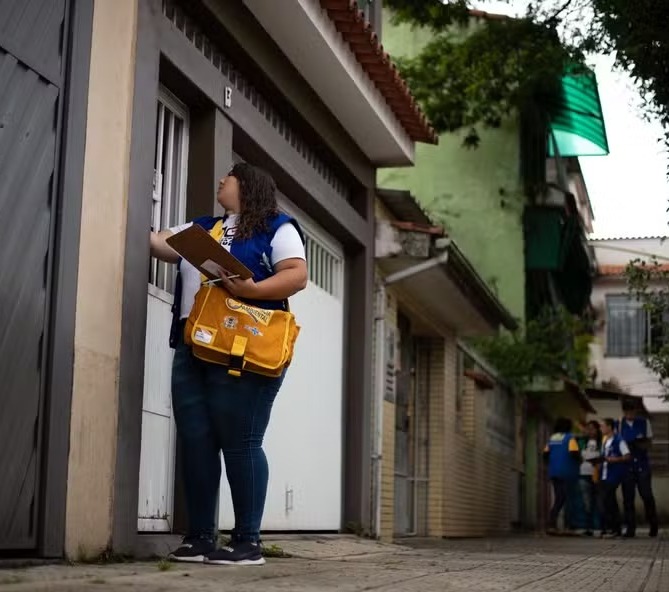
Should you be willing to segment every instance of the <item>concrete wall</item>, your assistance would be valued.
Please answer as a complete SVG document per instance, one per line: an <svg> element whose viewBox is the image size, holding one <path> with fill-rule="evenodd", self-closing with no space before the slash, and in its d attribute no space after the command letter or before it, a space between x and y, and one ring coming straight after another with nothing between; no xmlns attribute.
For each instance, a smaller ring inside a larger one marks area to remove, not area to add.
<svg viewBox="0 0 669 592"><path fill-rule="evenodd" d="M378 185L385 188L410 190L431 215L442 223L483 278L498 295L505 306L518 318L524 319L524 247L522 221L524 198L521 191L519 133L516 121L506 121L499 130L480 130L481 142L477 149L467 149L462 146L463 132L440 135L439 146L417 144L416 167L409 169L384 169L379 171L377 178ZM431 36L429 32L405 26L396 27L391 25L386 14L384 18L384 48L394 57L415 55Z"/></svg>
<svg viewBox="0 0 669 592"><path fill-rule="evenodd" d="M86 141L77 301L72 409L66 520L66 554L71 557L96 555L107 547L111 538L118 403L118 369L120 350L122 299L120 288L123 278L132 106L133 101L137 15L137 0L118 2L95 0Z"/></svg>

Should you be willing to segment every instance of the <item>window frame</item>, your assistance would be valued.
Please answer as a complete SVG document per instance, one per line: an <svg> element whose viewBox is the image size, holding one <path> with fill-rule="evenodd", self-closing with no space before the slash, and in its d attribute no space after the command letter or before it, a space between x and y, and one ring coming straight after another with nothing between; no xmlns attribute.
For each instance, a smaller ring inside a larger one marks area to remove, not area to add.
<svg viewBox="0 0 669 592"><path fill-rule="evenodd" d="M185 223L186 219L190 120L188 107L165 87L160 85L156 108L157 123L154 158L154 172L151 219L152 229L156 232ZM164 178L160 171L163 160L162 147L165 141L164 134L166 130L165 111L171 112L172 116L181 120L181 137L173 140L173 145L168 147L167 154L173 154L174 149L179 151L176 187L167 189L171 194L166 197L164 193L166 174ZM176 272L174 266L152 258L149 274L149 291L155 296L172 303ZM165 225L165 208L170 211L175 196L177 201L174 211L176 215L174 221L167 220Z"/></svg>
<svg viewBox="0 0 669 592"><path fill-rule="evenodd" d="M647 352L650 345L651 333L650 315L644 308L642 303L623 292L606 294L605 299L606 322L605 325L605 357L615 359L621 359L640 358ZM624 299L626 300L627 305L633 304L638 305L638 310L643 316L644 333L641 339L641 351L632 353L626 353L628 349L620 348L624 352L616 351L612 352L612 342L611 335L614 325L612 321L611 308L611 304L614 299Z"/></svg>

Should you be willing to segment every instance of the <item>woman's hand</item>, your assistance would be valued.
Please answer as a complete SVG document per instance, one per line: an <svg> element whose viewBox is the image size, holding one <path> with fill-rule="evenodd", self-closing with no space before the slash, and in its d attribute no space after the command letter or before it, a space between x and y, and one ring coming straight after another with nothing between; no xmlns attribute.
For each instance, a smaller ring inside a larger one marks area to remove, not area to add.
<svg viewBox="0 0 669 592"><path fill-rule="evenodd" d="M228 278L228 272L221 273L221 284L234 296L241 298L253 300L284 300L292 296L306 287L308 279L306 262L302 259L289 259L277 263L274 270L274 275L257 283L252 279Z"/></svg>
<svg viewBox="0 0 669 592"><path fill-rule="evenodd" d="M232 295L241 298L253 300L258 299L258 284L251 278L244 280L240 278L229 278L225 270L221 275L221 285Z"/></svg>
<svg viewBox="0 0 669 592"><path fill-rule="evenodd" d="M169 230L164 230L157 233L153 232L150 233L150 247L152 256L162 261L170 263L177 263L179 258L179 254L169 246L165 240L174 234Z"/></svg>

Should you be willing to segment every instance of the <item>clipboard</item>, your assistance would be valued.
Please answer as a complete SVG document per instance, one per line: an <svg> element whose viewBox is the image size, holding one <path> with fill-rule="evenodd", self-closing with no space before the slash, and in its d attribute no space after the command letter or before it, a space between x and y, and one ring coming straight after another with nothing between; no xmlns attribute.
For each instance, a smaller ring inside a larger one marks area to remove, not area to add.
<svg viewBox="0 0 669 592"><path fill-rule="evenodd" d="M200 225L194 224L188 228L167 238L166 243L210 280L218 280L223 270L242 279L252 278L254 274L244 265L224 248L207 232Z"/></svg>

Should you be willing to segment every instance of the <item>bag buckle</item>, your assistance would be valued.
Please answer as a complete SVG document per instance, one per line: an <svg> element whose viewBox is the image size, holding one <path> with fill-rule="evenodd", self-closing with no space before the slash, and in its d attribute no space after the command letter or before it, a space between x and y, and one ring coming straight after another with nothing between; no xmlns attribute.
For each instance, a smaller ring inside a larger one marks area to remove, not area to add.
<svg viewBox="0 0 669 592"><path fill-rule="evenodd" d="M248 342L248 338L240 335L235 335L230 353L230 360L228 374L236 377L240 377L243 369L245 351Z"/></svg>

